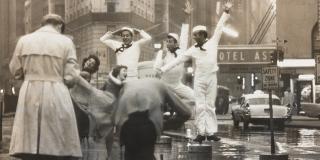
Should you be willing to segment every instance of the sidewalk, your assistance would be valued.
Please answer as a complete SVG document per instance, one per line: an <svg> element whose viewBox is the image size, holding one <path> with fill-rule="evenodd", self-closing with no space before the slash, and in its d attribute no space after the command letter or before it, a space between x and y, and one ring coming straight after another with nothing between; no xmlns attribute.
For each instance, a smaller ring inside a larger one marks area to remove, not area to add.
<svg viewBox="0 0 320 160"><path fill-rule="evenodd" d="M286 121L285 123L285 127L298 128L309 128L320 129L320 120L317 118L313 118L305 116L297 115L293 115L291 121ZM232 120L232 116L229 114L225 114L227 115L217 115L217 119L220 120Z"/></svg>

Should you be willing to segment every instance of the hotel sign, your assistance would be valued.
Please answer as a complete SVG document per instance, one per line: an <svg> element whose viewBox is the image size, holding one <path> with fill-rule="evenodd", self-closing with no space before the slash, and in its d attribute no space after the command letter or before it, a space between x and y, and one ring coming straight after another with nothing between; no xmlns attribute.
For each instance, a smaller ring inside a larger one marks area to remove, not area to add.
<svg viewBox="0 0 320 160"><path fill-rule="evenodd" d="M238 45L235 45L231 46L219 46L218 49L218 54L217 56L219 65L220 64L270 64L271 62L270 58L273 53L275 52L276 48L275 46L271 45L264 46L260 45L250 45L242 46Z"/></svg>

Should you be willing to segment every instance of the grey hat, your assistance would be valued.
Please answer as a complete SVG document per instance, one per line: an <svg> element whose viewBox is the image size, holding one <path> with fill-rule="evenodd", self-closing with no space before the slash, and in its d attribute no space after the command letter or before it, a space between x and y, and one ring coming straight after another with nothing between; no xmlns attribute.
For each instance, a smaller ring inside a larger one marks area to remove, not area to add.
<svg viewBox="0 0 320 160"><path fill-rule="evenodd" d="M42 20L41 24L44 25L48 23L61 24L63 24L64 26L65 23L63 19L60 15L50 13L50 14L45 15L42 19Z"/></svg>

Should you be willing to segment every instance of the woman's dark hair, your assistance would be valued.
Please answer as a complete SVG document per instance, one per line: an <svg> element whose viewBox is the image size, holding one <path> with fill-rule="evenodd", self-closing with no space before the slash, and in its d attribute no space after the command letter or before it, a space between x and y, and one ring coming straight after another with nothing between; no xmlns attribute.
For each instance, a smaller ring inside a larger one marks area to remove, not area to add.
<svg viewBox="0 0 320 160"><path fill-rule="evenodd" d="M82 64L82 69L90 73L91 74L92 74L98 71L100 65L100 61L98 57L94 55L89 55L89 56L83 59ZM90 68L84 68L85 63L90 59L91 59L91 58L95 60L95 65L94 67L89 69Z"/></svg>
<svg viewBox="0 0 320 160"><path fill-rule="evenodd" d="M112 75L113 77L117 77L120 73L121 69L123 68L127 69L129 67L122 65L116 65L112 70Z"/></svg>

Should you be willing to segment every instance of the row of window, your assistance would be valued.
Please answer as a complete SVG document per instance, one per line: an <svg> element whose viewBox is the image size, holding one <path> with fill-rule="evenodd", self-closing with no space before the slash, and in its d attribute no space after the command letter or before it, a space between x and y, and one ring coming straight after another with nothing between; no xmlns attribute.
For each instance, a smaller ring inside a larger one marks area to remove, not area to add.
<svg viewBox="0 0 320 160"><path fill-rule="evenodd" d="M133 10L133 12L151 21L154 21L154 14L150 14L150 12L148 13L143 10L139 8L134 7Z"/></svg>
<svg viewBox="0 0 320 160"><path fill-rule="evenodd" d="M71 13L70 11L70 13L66 15L66 20L69 21L70 21L79 17L88 13L89 13L89 8L87 5L86 7Z"/></svg>

